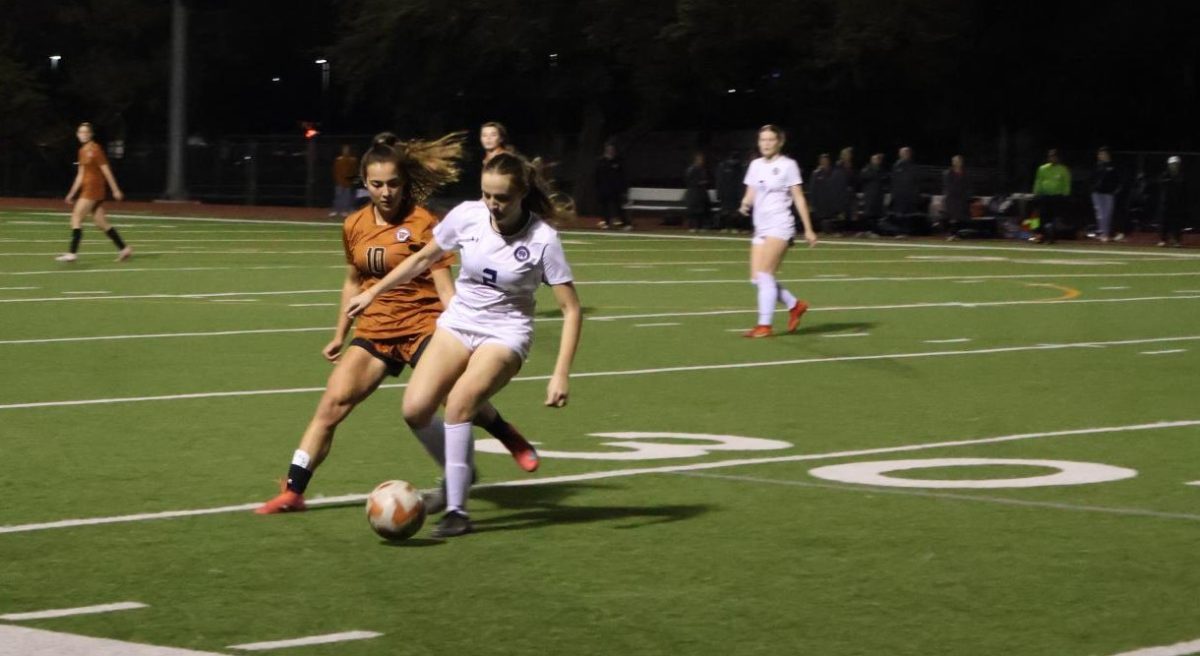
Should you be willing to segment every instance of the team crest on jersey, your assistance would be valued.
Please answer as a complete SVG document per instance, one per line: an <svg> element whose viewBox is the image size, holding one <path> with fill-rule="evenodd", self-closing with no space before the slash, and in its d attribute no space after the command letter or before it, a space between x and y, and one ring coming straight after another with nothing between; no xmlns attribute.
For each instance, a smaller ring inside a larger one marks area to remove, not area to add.
<svg viewBox="0 0 1200 656"><path fill-rule="evenodd" d="M395 237L397 242L405 242L409 240L411 236L410 230L406 228L401 228L396 231Z"/></svg>
<svg viewBox="0 0 1200 656"><path fill-rule="evenodd" d="M517 261L522 262L526 261L530 256L530 251L524 246L520 246L514 250L514 256Z"/></svg>

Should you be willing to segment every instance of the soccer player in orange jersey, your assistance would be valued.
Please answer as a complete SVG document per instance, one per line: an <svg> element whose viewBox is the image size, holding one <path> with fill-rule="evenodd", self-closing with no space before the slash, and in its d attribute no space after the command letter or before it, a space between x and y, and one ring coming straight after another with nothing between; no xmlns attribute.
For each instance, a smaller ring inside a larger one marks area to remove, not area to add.
<svg viewBox="0 0 1200 656"><path fill-rule="evenodd" d="M55 258L60 262L75 262L82 235L82 222L90 213L93 221L113 242L119 251L117 261L124 261L132 255L132 248L126 245L117 232L107 220L103 204L106 198L106 181L116 200L123 200L124 196L115 179L103 148L94 141L94 131L91 123L85 122L78 126L76 135L81 144L78 154L78 169L76 177L65 199L68 204L74 204L71 219L72 234L69 251Z"/></svg>
<svg viewBox="0 0 1200 656"><path fill-rule="evenodd" d="M323 395L293 457L284 491L257 509L259 515L305 510L304 493L314 471L328 455L337 425L389 375L397 376L405 366L415 367L436 328L436 321L455 293L449 267L453 257L444 257L428 271L379 295L378 302L354 321L340 312L332 340L321 350L325 358L336 364ZM393 134L380 134L361 161L361 174L373 203L344 219L343 242L348 265L342 291L342 307L354 296L375 286L384 275L432 241L436 218L421 205L438 187L458 179L456 160L462 153L462 134L449 135L435 141L400 142ZM489 403L474 415L473 421L505 444L522 470L535 471L539 463L536 451L512 425L507 423ZM445 466L445 447L441 424L432 424L413 431L431 456ZM441 490L426 495L431 512L440 512ZM353 340L345 344L353 323Z"/></svg>

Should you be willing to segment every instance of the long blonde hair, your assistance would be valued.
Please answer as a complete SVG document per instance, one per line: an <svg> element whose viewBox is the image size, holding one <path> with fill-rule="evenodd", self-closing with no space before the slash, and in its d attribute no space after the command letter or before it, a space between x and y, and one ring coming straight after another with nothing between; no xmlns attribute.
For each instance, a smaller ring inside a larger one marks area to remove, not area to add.
<svg viewBox="0 0 1200 656"><path fill-rule="evenodd" d="M379 163L393 163L404 182L400 206L402 216L409 214L415 207L423 204L439 189L458 180L460 175L459 162L462 156L466 132L459 131L445 135L435 140L417 140L401 141L394 133L384 132L375 136L370 147L360 160L360 174L365 178L368 165Z"/></svg>

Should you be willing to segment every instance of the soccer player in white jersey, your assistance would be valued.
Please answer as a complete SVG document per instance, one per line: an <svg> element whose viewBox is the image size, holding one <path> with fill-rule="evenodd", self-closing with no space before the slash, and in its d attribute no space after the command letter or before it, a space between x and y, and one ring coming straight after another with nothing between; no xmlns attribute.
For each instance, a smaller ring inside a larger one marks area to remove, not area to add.
<svg viewBox="0 0 1200 656"><path fill-rule="evenodd" d="M817 243L805 197L801 188L802 180L798 166L795 161L781 153L785 138L783 130L769 123L758 131L758 147L761 157L753 161L748 168L744 180L746 190L740 206L740 213L753 216L754 233L751 243L750 280L757 288L758 324L743 335L749 339L772 336L772 317L777 301L789 310L788 333L795 331L808 305L777 283L775 275L786 251L794 243L795 223L789 207L794 205L803 224L804 236L810 247Z"/></svg>
<svg viewBox="0 0 1200 656"><path fill-rule="evenodd" d="M444 428L446 451L447 510L433 533L435 537L457 537L473 530L466 508L470 484L471 419L481 405L517 375L532 345L535 292L543 282L552 288L564 321L555 367L548 385L545 406L562 408L568 401L568 376L581 333L582 315L571 272L555 229L546 222L556 214L546 184L532 163L513 153L500 153L485 163L481 180L482 200L460 203L434 230L434 240L388 273L379 283L348 301L345 312L351 317L358 315L381 293L408 281L439 260L446 251L461 251L461 265L452 302L437 321L437 328L411 378L404 397L404 419L415 432L435 424L435 411L445 402Z"/></svg>

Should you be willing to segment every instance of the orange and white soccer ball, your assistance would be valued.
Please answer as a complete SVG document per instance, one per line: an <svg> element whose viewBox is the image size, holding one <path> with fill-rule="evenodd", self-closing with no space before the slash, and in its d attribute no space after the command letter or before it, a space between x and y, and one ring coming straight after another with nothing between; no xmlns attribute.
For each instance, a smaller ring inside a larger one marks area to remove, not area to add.
<svg viewBox="0 0 1200 656"><path fill-rule="evenodd" d="M375 532L386 540L398 541L407 539L419 531L425 520L425 506L421 495L417 489L406 481L392 480L379 484L369 495L366 504L366 512L368 521Z"/></svg>

